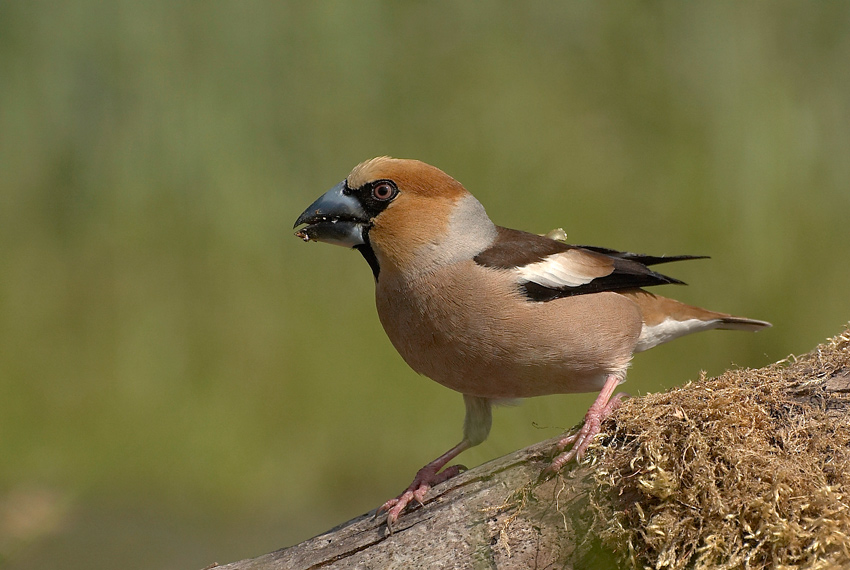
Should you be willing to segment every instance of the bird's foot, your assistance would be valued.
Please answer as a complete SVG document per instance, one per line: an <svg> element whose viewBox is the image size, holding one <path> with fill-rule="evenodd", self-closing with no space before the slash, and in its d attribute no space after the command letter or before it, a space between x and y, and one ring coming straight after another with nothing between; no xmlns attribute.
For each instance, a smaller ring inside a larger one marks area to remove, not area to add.
<svg viewBox="0 0 850 570"><path fill-rule="evenodd" d="M584 424L579 431L562 439L556 444L556 448L560 453L545 470L545 474L550 475L558 472L565 465L575 458L578 463L582 460L585 452L590 445L594 437L600 433L602 421L615 410L619 407L622 399L626 397L626 393L619 393L606 402L600 404L599 400L590 408L585 416ZM564 451L568 446L572 446L568 451Z"/></svg>
<svg viewBox="0 0 850 570"><path fill-rule="evenodd" d="M467 468L461 465L453 465L439 472L441 466L434 462L427 465L418 471L412 483L401 495L386 502L377 510L377 514L387 511L387 525L390 530L408 505L414 501L423 506L426 493L433 487L457 475Z"/></svg>

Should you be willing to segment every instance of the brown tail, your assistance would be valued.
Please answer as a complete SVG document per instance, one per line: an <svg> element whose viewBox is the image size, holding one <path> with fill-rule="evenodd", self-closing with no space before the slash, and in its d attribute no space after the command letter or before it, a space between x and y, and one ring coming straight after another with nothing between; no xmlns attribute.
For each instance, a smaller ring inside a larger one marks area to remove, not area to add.
<svg viewBox="0 0 850 570"><path fill-rule="evenodd" d="M747 318L724 315L720 319L716 327L717 329L730 330L739 330L755 332L772 326L771 322Z"/></svg>
<svg viewBox="0 0 850 570"><path fill-rule="evenodd" d="M639 352L688 334L713 329L756 331L771 326L770 322L734 316L728 314L716 312L689 305L664 297L658 296L640 289L621 292L621 294L633 300L638 306L642 314L643 328L635 350Z"/></svg>

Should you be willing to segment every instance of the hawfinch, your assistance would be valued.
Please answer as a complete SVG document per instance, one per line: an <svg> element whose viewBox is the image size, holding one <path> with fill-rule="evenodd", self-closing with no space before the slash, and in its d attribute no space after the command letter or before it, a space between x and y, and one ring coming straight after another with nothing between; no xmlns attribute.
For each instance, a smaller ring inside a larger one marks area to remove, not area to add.
<svg viewBox="0 0 850 570"><path fill-rule="evenodd" d="M481 203L457 181L438 169L419 161L380 157L358 164L345 179L314 202L298 218L295 225L307 224L295 234L305 241L322 241L356 249L367 261L375 277L377 313L394 347L414 370L463 395L466 409L462 441L420 470L407 490L378 509L387 512L390 527L413 499L421 503L429 488L459 473L460 466L444 467L461 452L485 441L491 427L491 404L503 400L553 394L601 391L578 432L561 440L550 470L556 471L573 458L580 459L600 427L601 420L618 406L621 395L612 396L617 385L623 382L633 354L690 333L712 329L759 330L771 323L705 310L652 294L644 287L682 282L654 271L649 266L696 256L654 256L621 252L605 248L568 245L560 240L494 225Z"/></svg>

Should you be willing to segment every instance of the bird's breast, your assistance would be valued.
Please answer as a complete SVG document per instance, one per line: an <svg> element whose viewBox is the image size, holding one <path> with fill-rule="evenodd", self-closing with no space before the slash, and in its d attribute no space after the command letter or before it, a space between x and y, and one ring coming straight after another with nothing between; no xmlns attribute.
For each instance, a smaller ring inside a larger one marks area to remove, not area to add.
<svg viewBox="0 0 850 570"><path fill-rule="evenodd" d="M450 388L465 394L494 398L518 398L557 393L597 391L609 373L625 372L641 330L640 313L634 303L614 293L573 296L546 302L533 302L521 295L510 271L484 268L470 260L412 278L390 271L382 272L376 288L376 303L381 322L395 348L414 370Z"/></svg>

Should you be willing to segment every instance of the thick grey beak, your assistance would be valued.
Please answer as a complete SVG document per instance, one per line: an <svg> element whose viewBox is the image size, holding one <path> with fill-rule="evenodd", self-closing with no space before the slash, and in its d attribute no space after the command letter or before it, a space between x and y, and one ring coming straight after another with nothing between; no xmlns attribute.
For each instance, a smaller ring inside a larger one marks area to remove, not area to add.
<svg viewBox="0 0 850 570"><path fill-rule="evenodd" d="M346 183L343 181L321 196L302 213L296 221L294 227L304 224L309 224L294 234L305 241L316 240L348 247L365 244L364 232L369 222L368 216L356 198L350 194L344 192Z"/></svg>

